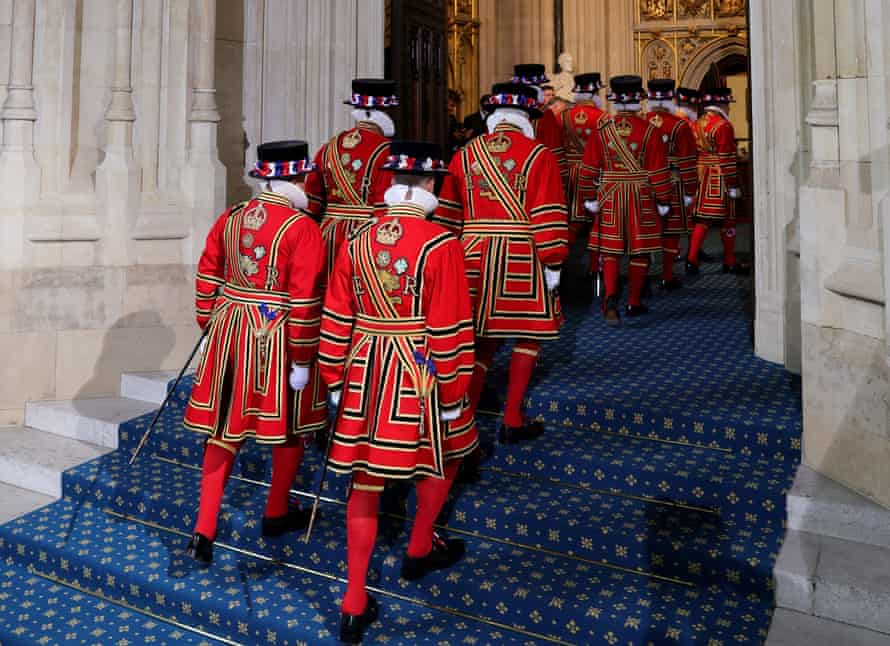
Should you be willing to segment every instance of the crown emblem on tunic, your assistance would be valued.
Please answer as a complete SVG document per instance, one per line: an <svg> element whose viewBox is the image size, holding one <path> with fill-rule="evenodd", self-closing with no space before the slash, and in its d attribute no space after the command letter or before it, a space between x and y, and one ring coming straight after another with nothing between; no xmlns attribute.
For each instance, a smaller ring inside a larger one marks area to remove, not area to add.
<svg viewBox="0 0 890 646"><path fill-rule="evenodd" d="M487 147L489 151L498 154L506 152L511 147L512 143L511 139L503 133L499 133L487 142Z"/></svg>
<svg viewBox="0 0 890 646"><path fill-rule="evenodd" d="M262 204L258 204L244 213L242 226L246 229L257 230L261 228L266 221L267 217L267 214L263 205Z"/></svg>
<svg viewBox="0 0 890 646"><path fill-rule="evenodd" d="M341 143L342 147L346 149L353 149L357 147L362 141L362 137L358 130L353 130L344 136Z"/></svg>
<svg viewBox="0 0 890 646"><path fill-rule="evenodd" d="M632 133L633 128L630 122L626 119L622 119L616 123L616 129L619 135L623 138L629 137Z"/></svg>
<svg viewBox="0 0 890 646"><path fill-rule="evenodd" d="M381 244L391 246L396 244L403 234L403 228L398 219L393 219L392 221L381 224L377 229L376 234L376 241Z"/></svg>

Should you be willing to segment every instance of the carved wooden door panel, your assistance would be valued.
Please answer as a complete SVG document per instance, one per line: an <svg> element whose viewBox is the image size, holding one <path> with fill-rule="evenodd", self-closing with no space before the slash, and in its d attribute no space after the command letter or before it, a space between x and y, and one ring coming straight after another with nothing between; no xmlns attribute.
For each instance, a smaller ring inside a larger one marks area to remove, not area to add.
<svg viewBox="0 0 890 646"><path fill-rule="evenodd" d="M394 115L397 129L397 137L419 139L440 143L444 150L447 142L447 9L445 0L390 0L389 22L390 45L387 51L387 73L400 84L400 107Z"/></svg>

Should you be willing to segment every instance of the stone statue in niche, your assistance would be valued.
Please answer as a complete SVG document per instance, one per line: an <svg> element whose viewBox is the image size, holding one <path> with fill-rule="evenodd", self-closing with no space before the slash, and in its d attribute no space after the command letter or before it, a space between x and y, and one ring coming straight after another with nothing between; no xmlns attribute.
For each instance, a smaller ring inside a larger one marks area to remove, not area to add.
<svg viewBox="0 0 890 646"><path fill-rule="evenodd" d="M558 73L554 71L550 75L550 84L553 88L556 96L566 101L571 101L575 98L573 93L574 85L574 60L572 55L567 52L562 52L559 56L557 60L560 70Z"/></svg>
<svg viewBox="0 0 890 646"><path fill-rule="evenodd" d="M743 14L745 9L745 0L720 0L718 11L718 15L725 17L735 16Z"/></svg>
<svg viewBox="0 0 890 646"><path fill-rule="evenodd" d="M662 20L670 17L672 13L672 9L669 5L667 0L641 0L641 7L644 18L658 20Z"/></svg>

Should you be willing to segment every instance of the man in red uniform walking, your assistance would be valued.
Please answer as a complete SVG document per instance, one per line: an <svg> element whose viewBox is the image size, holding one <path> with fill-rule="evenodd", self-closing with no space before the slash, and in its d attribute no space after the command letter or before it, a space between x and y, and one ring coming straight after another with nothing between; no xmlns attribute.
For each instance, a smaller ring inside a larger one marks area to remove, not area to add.
<svg viewBox="0 0 890 646"><path fill-rule="evenodd" d="M609 100L614 103L616 112L611 119L601 119L595 135L588 141L581 169L581 197L594 217L589 238L589 249L602 254L605 289L604 314L606 322L611 325L621 324L618 309L618 274L621 255L627 253L631 256L629 272L629 294L626 312L628 316L640 316L648 311L641 301L649 260L649 254L661 249L661 218L669 215L671 187L665 145L657 128L638 116L641 100L645 95L640 77L630 75L611 78Z"/></svg>
<svg viewBox="0 0 890 646"><path fill-rule="evenodd" d="M691 239L686 268L687 274L694 275L699 274L699 252L704 242L709 227L715 223L722 223L721 236L723 247L723 273L748 275L749 267L740 263L735 256L736 220L736 202L741 195L738 183L736 143L733 126L724 107L734 101L729 88L711 88L702 92L700 99L705 111L695 124L694 132L698 147L699 192L695 205L695 228Z"/></svg>
<svg viewBox="0 0 890 646"><path fill-rule="evenodd" d="M303 527L309 519L304 510L289 508L288 495L303 457L302 435L311 431L290 423L291 399L312 391L310 368L317 355L325 251L316 222L299 210L307 207L307 198L302 189L304 177L313 170L305 141L269 142L258 147L258 160L250 175L263 181L263 191L255 198L227 209L210 230L199 262L196 283L197 322L201 328L210 327L183 422L186 427L209 435L205 449L198 516L187 553L204 565L210 564L222 495L238 450L248 436L272 447L273 475L263 522L263 535L272 536Z"/></svg>
<svg viewBox="0 0 890 646"><path fill-rule="evenodd" d="M501 341L514 338L503 423L498 434L502 442L512 443L541 435L543 426L524 417L521 407L543 341L558 338L561 320L559 300L554 290L559 284L561 266L568 253L566 207L556 159L546 147L532 139L531 119L540 115L536 89L519 83L496 84L492 90L491 107L493 112L488 119L490 134L475 139L452 159L441 193L441 206L433 218L461 236L474 306L477 360L470 389L470 406L475 410L484 385L485 377Z"/></svg>
<svg viewBox="0 0 890 646"><path fill-rule="evenodd" d="M644 118L661 131L662 138L667 147L667 157L671 175L671 212L663 219L662 254L663 263L661 287L670 291L683 287L681 281L674 276L674 263L678 260L681 236L686 236L692 229L692 206L697 189L697 149L694 135L689 122L676 114L676 107L674 103L675 83L674 79L653 79L648 82L648 112Z"/></svg>
<svg viewBox="0 0 890 646"><path fill-rule="evenodd" d="M433 525L447 497L462 457L473 451L478 443L475 425L463 406L473 366L473 326L462 248L451 232L425 219L438 205L433 189L436 175L446 173L438 145L422 142L394 141L385 168L394 175L393 185L385 192L386 213L343 245L330 278L322 320L320 356L321 371L339 413L329 459L332 470L353 474L347 510L348 582L342 605L340 640L359 644L366 628L375 620L379 608L364 586L377 531L378 500L387 479L417 479L417 507L401 577L415 581L431 571L453 565L465 553L462 540L445 541L434 534Z"/></svg>

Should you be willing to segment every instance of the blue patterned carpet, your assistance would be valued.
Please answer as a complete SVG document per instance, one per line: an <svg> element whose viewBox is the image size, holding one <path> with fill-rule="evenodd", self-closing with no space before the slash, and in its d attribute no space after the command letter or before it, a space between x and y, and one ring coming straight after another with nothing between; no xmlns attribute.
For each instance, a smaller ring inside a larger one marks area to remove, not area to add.
<svg viewBox="0 0 890 646"><path fill-rule="evenodd" d="M564 339L546 348L542 368L528 400L529 412L545 421L549 431L537 441L513 447L493 446L497 418L482 414L479 425L490 451L480 483L456 489L447 509L449 533L467 540L468 556L453 569L412 584L398 578L413 500L388 495L370 579L383 610L364 643L415 644L762 644L773 609L771 571L781 543L787 491L799 459L801 425L799 385L779 367L754 358L751 349L747 281L709 273L676 294L651 298L652 313L616 329L606 327L597 311L570 305ZM201 571L182 555L196 512L202 439L180 427L189 385L183 383L141 459L131 469L126 462L151 415L123 424L119 450L65 473L63 499L0 528L0 551L6 561L0 581L0 641L4 644L109 644L178 643L334 644L345 571L344 479L330 476L317 528L308 546L294 537L266 540L259 531L269 476L269 451L253 445L245 446L227 490L213 567ZM320 456L311 449L296 487L298 497L313 487ZM506 378L506 353L491 374L496 384ZM490 390L486 408L497 409L496 389Z"/></svg>

